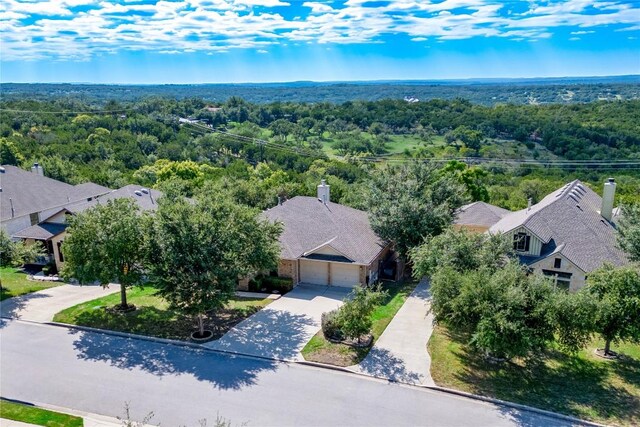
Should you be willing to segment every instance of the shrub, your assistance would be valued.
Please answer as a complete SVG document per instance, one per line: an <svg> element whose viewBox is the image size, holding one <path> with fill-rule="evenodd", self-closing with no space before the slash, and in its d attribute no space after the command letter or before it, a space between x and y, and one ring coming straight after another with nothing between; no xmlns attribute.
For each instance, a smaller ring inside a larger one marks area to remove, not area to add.
<svg viewBox="0 0 640 427"><path fill-rule="evenodd" d="M342 332L340 328L339 317L339 309L328 312L323 313L321 317L321 325L323 333L326 338L330 340L342 340L344 337Z"/></svg>
<svg viewBox="0 0 640 427"><path fill-rule="evenodd" d="M293 288L293 280L290 278L285 278L273 276L258 276L250 280L248 285L249 291L256 292L270 292L277 291L282 294L291 291Z"/></svg>

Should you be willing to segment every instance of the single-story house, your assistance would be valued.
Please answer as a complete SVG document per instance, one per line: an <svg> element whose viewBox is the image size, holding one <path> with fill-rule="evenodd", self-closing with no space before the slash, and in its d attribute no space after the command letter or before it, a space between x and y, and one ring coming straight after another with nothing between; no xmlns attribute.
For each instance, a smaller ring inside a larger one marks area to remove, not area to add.
<svg viewBox="0 0 640 427"><path fill-rule="evenodd" d="M61 248L67 233L67 217L113 199L130 198L136 202L142 210L155 210L157 206L157 199L163 194L155 190L148 189L135 185L130 185L114 190L90 182L73 186L44 176L41 166L36 163L31 172L12 166L3 166L0 170L0 202L2 206L2 226L13 239L21 239L28 243L40 242L45 247L45 255L36 262L42 265L54 262L59 271L65 263Z"/></svg>
<svg viewBox="0 0 640 427"><path fill-rule="evenodd" d="M292 279L294 284L304 283L348 287L376 282L379 277L383 263L391 257L391 244L380 239L371 228L367 213L359 210L330 201L330 186L323 180L317 189L317 198L297 196L263 212L263 216L273 222L280 222L283 226L283 232L280 237L281 257L278 267L278 276Z"/></svg>
<svg viewBox="0 0 640 427"><path fill-rule="evenodd" d="M463 206L455 213L454 228L467 230L472 232L483 233L500 220L507 215L511 213L511 211L490 204L485 202L478 201Z"/></svg>
<svg viewBox="0 0 640 427"><path fill-rule="evenodd" d="M619 209L614 209L616 183L612 177L604 184L603 198L578 180L568 183L545 197L538 203L516 212L509 213L490 227L488 233L502 233L513 242L513 248L522 262L532 270L553 278L560 287L573 291L583 287L589 273L600 267L606 262L618 266L628 263L628 258L617 244L616 222L619 217Z"/></svg>

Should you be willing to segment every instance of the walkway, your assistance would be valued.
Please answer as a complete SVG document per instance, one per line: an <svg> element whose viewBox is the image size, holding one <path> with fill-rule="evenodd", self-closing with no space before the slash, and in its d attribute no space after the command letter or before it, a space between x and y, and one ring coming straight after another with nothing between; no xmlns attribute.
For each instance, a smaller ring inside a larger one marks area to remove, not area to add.
<svg viewBox="0 0 640 427"><path fill-rule="evenodd" d="M430 357L427 350L427 344L433 330L433 316L431 312L429 285L427 279L423 278L382 334L366 357L361 363L350 368L352 371L390 380L413 384L434 385L430 372Z"/></svg>
<svg viewBox="0 0 640 427"><path fill-rule="evenodd" d="M119 285L110 285L106 290L101 286L84 286L67 284L8 299L0 302L0 315L5 318L17 318L23 320L38 322L51 322L56 313L72 306L104 296L114 293L119 291Z"/></svg>
<svg viewBox="0 0 640 427"><path fill-rule="evenodd" d="M238 324L219 340L204 344L207 348L235 353L291 361L298 361L303 360L300 352L304 346L320 329L320 322L322 313L338 308L351 289L347 288L300 284L292 290L257 313Z"/></svg>

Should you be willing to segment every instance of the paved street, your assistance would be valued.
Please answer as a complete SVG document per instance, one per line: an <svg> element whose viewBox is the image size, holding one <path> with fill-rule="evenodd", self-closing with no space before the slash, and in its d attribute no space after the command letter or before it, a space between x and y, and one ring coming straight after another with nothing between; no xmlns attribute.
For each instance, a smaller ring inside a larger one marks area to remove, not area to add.
<svg viewBox="0 0 640 427"><path fill-rule="evenodd" d="M350 368L351 370L380 378L383 378L410 384L434 385L430 372L430 356L427 350L427 344L433 331L433 315L431 311L429 284L426 278L421 281L389 324L366 357L361 363Z"/></svg>
<svg viewBox="0 0 640 427"><path fill-rule="evenodd" d="M120 291L119 285L111 285L106 289L101 286L85 286L65 284L63 285L7 299L0 303L0 312L2 317L9 318L17 318L37 322L49 322L53 320L54 315L60 311L72 306Z"/></svg>
<svg viewBox="0 0 640 427"><path fill-rule="evenodd" d="M545 417L442 393L400 385L340 372L196 350L93 333L77 332L54 326L12 321L5 323L1 333L0 389L5 397L72 408L110 416L122 415L124 401L130 402L133 416L140 418L151 410L156 414L153 421L166 427L182 425L193 426L201 419L215 420L217 414L231 420L233 425L245 423L249 426L353 426L357 425L378 426L424 425L441 426L545 426L566 425Z"/></svg>
<svg viewBox="0 0 640 427"><path fill-rule="evenodd" d="M352 291L348 288L300 284L291 291L236 326L219 340L204 344L208 348L241 354L272 358L282 360L294 361L303 360L300 352L304 346L320 329L321 314L339 307L346 296Z"/></svg>

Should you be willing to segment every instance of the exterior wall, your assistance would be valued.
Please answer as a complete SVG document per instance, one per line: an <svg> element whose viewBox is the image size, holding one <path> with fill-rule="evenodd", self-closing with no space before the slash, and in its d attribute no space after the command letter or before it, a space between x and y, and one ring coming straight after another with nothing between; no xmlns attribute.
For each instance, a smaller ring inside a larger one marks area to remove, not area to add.
<svg viewBox="0 0 640 427"><path fill-rule="evenodd" d="M368 266L361 266L360 279L362 284L366 284L366 276L372 277L372 274L378 273L380 262L384 260L388 256L391 249L391 244L388 244L378 255Z"/></svg>
<svg viewBox="0 0 640 427"><path fill-rule="evenodd" d="M30 218L30 214L27 214L16 217L3 220L0 224L0 226L10 235L14 234L32 225ZM40 211L36 211L32 213L39 213L39 221L42 221L60 211L61 207L54 207L56 208L51 208Z"/></svg>
<svg viewBox="0 0 640 427"><path fill-rule="evenodd" d="M329 245L325 245L311 252L315 254L331 255L344 256L342 253L336 250L330 246Z"/></svg>
<svg viewBox="0 0 640 427"><path fill-rule="evenodd" d="M54 257L57 270L60 272L64 265L64 262L59 259L61 259L61 255L58 249L58 242L62 243L67 235L67 234L68 233L64 232L54 237L51 240L53 245Z"/></svg>
<svg viewBox="0 0 640 427"><path fill-rule="evenodd" d="M529 251L517 251L516 253L520 255L540 256L542 248L542 241L524 227L520 227L505 234L505 235L512 243L514 235L521 232L526 234L530 236L530 244Z"/></svg>
<svg viewBox="0 0 640 427"><path fill-rule="evenodd" d="M62 224L66 224L67 222L67 211L61 211L56 214L48 218L43 222L49 223Z"/></svg>
<svg viewBox="0 0 640 427"><path fill-rule="evenodd" d="M280 259L278 266L278 276L280 277L291 278L295 287L299 282L299 277L298 260L294 260Z"/></svg>
<svg viewBox="0 0 640 427"><path fill-rule="evenodd" d="M552 270L572 274L569 290L573 292L578 290L584 286L586 282L586 273L566 258L560 254L552 255L537 262L529 266L537 273L542 274L542 270ZM554 268L555 258L562 258L562 264L561 268Z"/></svg>

